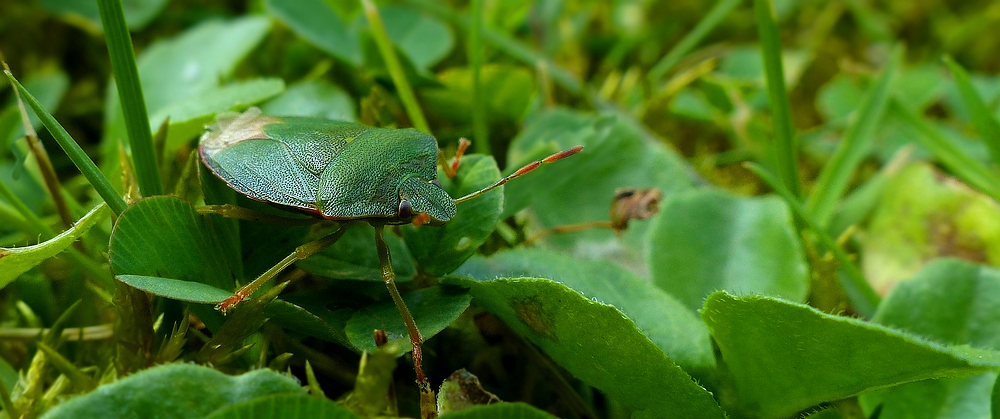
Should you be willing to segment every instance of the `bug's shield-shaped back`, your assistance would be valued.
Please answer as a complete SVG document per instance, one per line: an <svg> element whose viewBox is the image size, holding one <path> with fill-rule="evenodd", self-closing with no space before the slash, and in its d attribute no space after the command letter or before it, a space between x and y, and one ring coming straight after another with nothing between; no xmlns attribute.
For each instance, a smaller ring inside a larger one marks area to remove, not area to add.
<svg viewBox="0 0 1000 419"><path fill-rule="evenodd" d="M276 118L262 115L260 109L252 108L243 113L222 115L201 139L200 151L205 165L232 188L253 199L307 210L331 219L385 219L389 222L408 222L410 215L401 215L400 204L404 198L414 211L427 214L439 221L448 221L456 212L454 200L436 184L437 143L433 137L413 129L397 129L375 128L349 122L297 117Z"/></svg>
<svg viewBox="0 0 1000 419"><path fill-rule="evenodd" d="M211 126L201 139L200 148L202 159L212 172L238 192L256 200L305 209L315 209L315 193L319 177L305 169L288 151L288 147L280 142L271 140L265 129L268 125L279 123L281 119L262 115L259 109L251 108L241 114L224 114L219 116L217 123Z"/></svg>

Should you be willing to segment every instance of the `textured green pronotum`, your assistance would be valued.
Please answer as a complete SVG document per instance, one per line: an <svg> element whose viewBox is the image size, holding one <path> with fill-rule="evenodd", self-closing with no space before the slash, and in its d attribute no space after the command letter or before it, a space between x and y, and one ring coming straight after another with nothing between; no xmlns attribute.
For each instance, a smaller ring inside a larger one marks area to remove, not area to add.
<svg viewBox="0 0 1000 419"><path fill-rule="evenodd" d="M223 115L201 138L199 151L204 164L218 177L238 192L256 200L313 213L321 218L345 222L364 221L375 227L375 239L382 277L404 321L413 349L413 356L417 378L421 391L422 417L433 415L434 396L422 372L420 343L423 339L396 287L389 249L383 237L385 224L406 224L419 220L439 225L451 220L457 213L456 204L476 197L540 166L574 154L583 148L578 146L532 163L487 187L457 199L452 198L437 181L438 146L433 137L413 129L395 129L375 128L354 123L321 119L265 116L257 107L243 113ZM224 312L244 299L286 267L333 244L344 234L346 227L342 226L331 234L298 247L294 252L220 304L218 308Z"/></svg>

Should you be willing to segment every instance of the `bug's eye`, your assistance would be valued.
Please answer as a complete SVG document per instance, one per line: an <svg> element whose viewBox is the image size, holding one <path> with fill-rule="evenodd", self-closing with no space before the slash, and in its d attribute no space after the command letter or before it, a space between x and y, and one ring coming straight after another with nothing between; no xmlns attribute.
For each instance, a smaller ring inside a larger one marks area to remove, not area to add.
<svg viewBox="0 0 1000 419"><path fill-rule="evenodd" d="M398 209L398 216L401 218L407 218L411 217L413 213L411 204L407 200L403 199L405 200L401 200Z"/></svg>
<svg viewBox="0 0 1000 419"><path fill-rule="evenodd" d="M442 188L442 185L436 180L434 180L430 182L430 183L440 188Z"/></svg>

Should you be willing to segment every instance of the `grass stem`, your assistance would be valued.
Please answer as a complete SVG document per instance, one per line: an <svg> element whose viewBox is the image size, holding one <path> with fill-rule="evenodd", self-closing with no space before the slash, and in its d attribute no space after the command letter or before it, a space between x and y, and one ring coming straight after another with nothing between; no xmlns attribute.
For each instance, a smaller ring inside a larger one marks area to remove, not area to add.
<svg viewBox="0 0 1000 419"><path fill-rule="evenodd" d="M365 15L369 23L372 34L385 63L405 109L415 128L426 133L431 133L429 126L418 103L386 30L376 5L370 0L361 0Z"/></svg>
<svg viewBox="0 0 1000 419"><path fill-rule="evenodd" d="M133 164L141 193L145 196L159 195L164 192L149 124L149 119L138 73L132 41L126 23L121 0L97 0L98 6L107 41L110 58L128 136L128 140L133 158Z"/></svg>
<svg viewBox="0 0 1000 419"><path fill-rule="evenodd" d="M791 115L790 105L786 87L782 62L782 50L772 0L754 0L754 9L765 70L768 93L773 122L773 141L772 156L776 172L782 183L793 196L801 196L801 191L798 171L797 142Z"/></svg>

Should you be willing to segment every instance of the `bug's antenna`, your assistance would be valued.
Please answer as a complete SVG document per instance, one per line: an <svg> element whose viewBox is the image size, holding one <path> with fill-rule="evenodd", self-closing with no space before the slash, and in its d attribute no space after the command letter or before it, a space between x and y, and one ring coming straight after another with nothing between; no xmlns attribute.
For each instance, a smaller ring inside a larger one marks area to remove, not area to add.
<svg viewBox="0 0 1000 419"><path fill-rule="evenodd" d="M541 160L532 162L522 167L510 175L506 176L490 186L464 196L455 200L456 204L470 200L479 196L514 179L530 172L534 170L543 164L551 163L573 155L582 150L584 147L579 145L572 148L551 155Z"/></svg>

